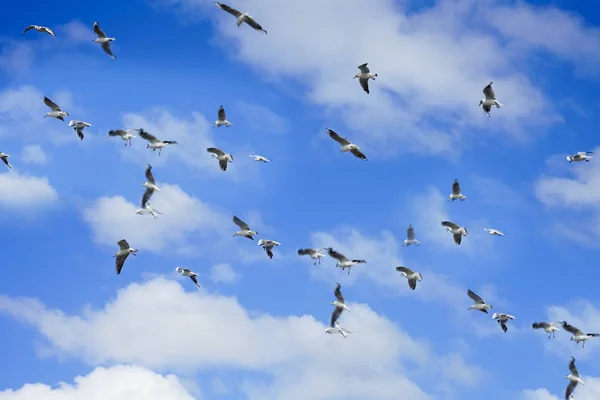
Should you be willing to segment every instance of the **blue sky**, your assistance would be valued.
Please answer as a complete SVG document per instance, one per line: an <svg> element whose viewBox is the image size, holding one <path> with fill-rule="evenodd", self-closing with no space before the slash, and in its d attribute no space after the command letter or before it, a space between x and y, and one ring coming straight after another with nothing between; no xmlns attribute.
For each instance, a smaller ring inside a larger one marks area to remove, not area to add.
<svg viewBox="0 0 600 400"><path fill-rule="evenodd" d="M578 400L591 400L600 397L599 340L578 348L562 330L553 341L530 328L533 321L564 319L588 332L600 331L597 284L600 274L594 266L600 242L600 163L566 163L566 154L599 149L594 129L600 104L595 98L600 62L600 21L597 2L571 2L451 1L377 2L366 8L359 0L290 3L271 0L242 0L228 5L250 12L270 33L258 34L205 0L135 0L94 5L83 2L41 3L32 9L14 1L0 30L0 151L9 154L13 170L0 172L0 194L4 272L0 285L0 353L5 367L0 375L0 399L219 399L280 400L397 399L400 392L411 399L555 400L564 398L569 357L574 355L586 385L577 388ZM320 267L295 253L298 248L332 246L350 257L368 260L347 275L326 258ZM138 137L131 148L106 133L117 128L143 128L164 140L178 140L158 156ZM324 334L337 281L351 309L339 321L352 332L348 339ZM161 191L151 202L163 214L158 220L135 214L143 192L144 166L150 163ZM235 237L232 214L245 220L265 238L282 242L270 261L255 242ZM505 335L490 316L470 310L467 287L480 294L499 311L515 315ZM325 126L358 144L370 160L363 162L344 152L326 135ZM116 276L112 257L122 237L139 251ZM503 107L487 118L477 104L490 80ZM379 75L367 96L352 77L364 61ZM467 227L470 235L457 247L439 223L447 218ZM112 37L113 61L92 39L94 20ZM400 264L421 272L424 278L413 293L394 269ZM224 173L205 149L213 145L233 154L235 160ZM66 123L44 117L46 95L70 113ZM465 202L446 202L455 177L468 197ZM174 272L178 265L198 272L202 290ZM408 224L414 225L421 247L401 248ZM231 128L211 128L220 104L226 108ZM69 119L89 121L83 142L67 125ZM57 37L23 29L31 23L52 27ZM273 160L270 164L255 163L248 154L261 154ZM506 232L504 238L486 235L486 226Z"/></svg>

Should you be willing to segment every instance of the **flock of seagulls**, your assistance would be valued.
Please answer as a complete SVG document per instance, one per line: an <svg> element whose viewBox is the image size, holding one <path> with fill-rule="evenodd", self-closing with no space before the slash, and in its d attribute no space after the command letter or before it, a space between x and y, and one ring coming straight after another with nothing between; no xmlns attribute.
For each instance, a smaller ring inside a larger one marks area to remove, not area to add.
<svg viewBox="0 0 600 400"><path fill-rule="evenodd" d="M350 272L353 267L368 262L363 259L351 259L330 247L321 248L303 248L296 250L299 256L309 256L313 261L313 265L321 264L321 258L331 257L336 260L335 267ZM145 148L157 151L160 157L163 148L178 143L172 140L160 140L154 135L140 129L115 129L108 132L109 137L119 137L125 142L123 146L132 146L132 140L138 136L148 142ZM600 337L600 333L586 333L564 321L559 322L533 322L532 329L543 329L548 335L548 339L555 338L555 334L561 327L572 335L570 340L584 347L587 340L596 337ZM148 164L145 171L146 181L141 184L145 189L141 201L141 208L135 211L140 215L152 215L156 220L162 213L152 207L150 200L155 192L161 192L152 171L152 166ZM345 338L352 333L340 325L339 320L344 311L350 311L341 292L341 285L337 283L334 292L335 300L331 302L334 307L331 317L329 327L324 331L328 334L339 334ZM214 2L218 8L234 16L238 27L245 23L253 29L266 34L268 32L247 12L242 12L223 3ZM339 144L341 153L348 152L362 160L368 160L358 145L341 136L332 129L326 128L328 136ZM116 274L120 274L126 261L130 254L137 255L138 250L132 247L123 239L117 242L119 249L114 255ZM483 90L485 97L478 104L489 118L493 106L499 109L504 105L497 100L491 81ZM109 44L116 39L107 36L97 22L93 22L93 30L97 37L93 41L100 44L104 52L112 59L116 59ZM463 237L469 236L467 228L451 221L441 221L441 225L451 234L456 245L461 245ZM367 62L358 66L359 71L353 78L358 79L362 89L369 95L369 80L376 80L379 74L370 72ZM571 373L565 377L570 381L564 394L566 400L570 399L577 385L583 383L575 366L575 359L571 357L569 367ZM409 288L414 291L418 283L424 279L421 273L404 266L394 267L407 281ZM234 161L233 155L215 147L211 147L206 149L217 162L223 172L227 171L228 164ZM476 310L486 314L494 307L469 288L466 295L474 302L467 310ZM239 228L233 235L247 238L253 240L259 233L234 214L232 221ZM44 97L43 103L51 109L44 116L64 121L69 114L48 97ZM280 242L274 240L260 239L257 246L261 246L270 260L274 257L273 248L280 246ZM217 111L217 119L212 126L217 128L224 126L230 129L232 122L227 119L225 108L221 104ZM71 120L68 126L73 128L80 140L84 140L84 129L93 125L87 121ZM457 178L452 184L452 191L447 200L452 202L457 199L463 202L468 198L462 192ZM504 333L508 331L507 322L516 318L508 313L494 313L492 319L497 321ZM416 239L414 227L410 224L407 229L406 238L402 243L403 247L418 246L422 243ZM593 152L585 151L566 156L569 163L582 161L590 162ZM198 274L186 268L176 267L176 273L190 278L197 287L202 288L197 279ZM44 26L30 25L24 29L23 34L31 30L56 36L52 29ZM249 154L257 162L268 163L272 160L261 155ZM483 228L490 235L504 237L504 233L496 229ZM8 154L0 152L0 158L9 169Z"/></svg>

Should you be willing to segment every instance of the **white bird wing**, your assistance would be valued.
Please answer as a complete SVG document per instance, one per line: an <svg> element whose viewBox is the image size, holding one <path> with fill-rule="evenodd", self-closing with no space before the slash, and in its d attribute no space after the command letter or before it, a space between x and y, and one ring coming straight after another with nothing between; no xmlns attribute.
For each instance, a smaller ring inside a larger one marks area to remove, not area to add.
<svg viewBox="0 0 600 400"><path fill-rule="evenodd" d="M363 63L365 64L362 64L357 67L361 72L361 73L366 74L370 72L369 68L367 66L368 63Z"/></svg>
<svg viewBox="0 0 600 400"><path fill-rule="evenodd" d="M117 242L118 246L119 244L120 250L125 250L130 248L130 246L126 240L124 239L121 240Z"/></svg>
<svg viewBox="0 0 600 400"><path fill-rule="evenodd" d="M345 303L344 298L341 291L341 286L338 282L334 291L334 294L337 300L341 303Z"/></svg>
<svg viewBox="0 0 600 400"><path fill-rule="evenodd" d="M351 142L345 138L344 138L339 135L334 131L330 129L326 128L330 137L341 145L343 146L351 144Z"/></svg>
<svg viewBox="0 0 600 400"><path fill-rule="evenodd" d="M160 141L155 136L145 131L141 130L139 134L142 138L150 142L151 143L157 143Z"/></svg>
<svg viewBox="0 0 600 400"><path fill-rule="evenodd" d="M579 329L569 324L565 321L562 324L563 328L575 336L580 336L585 334Z"/></svg>
<svg viewBox="0 0 600 400"><path fill-rule="evenodd" d="M99 38L106 38L106 35L100 27L98 22L94 22L93 27L94 32L96 33Z"/></svg>
<svg viewBox="0 0 600 400"><path fill-rule="evenodd" d="M495 94L492 88L492 86L493 82L490 82L483 90L483 92L486 98L486 100L494 100L496 99Z"/></svg>
<svg viewBox="0 0 600 400"><path fill-rule="evenodd" d="M450 228L454 230L459 229L460 227L460 226L450 221L442 221L441 224L443 226L445 226Z"/></svg>
<svg viewBox="0 0 600 400"><path fill-rule="evenodd" d="M331 248L328 248L328 255L336 259L341 262L348 262L349 260L347 257L340 253L336 251Z"/></svg>
<svg viewBox="0 0 600 400"><path fill-rule="evenodd" d="M409 225L407 231L407 239L410 240L414 240L415 238L415 234L414 229L412 225Z"/></svg>
<svg viewBox="0 0 600 400"><path fill-rule="evenodd" d="M56 36L54 32L52 31L53 30L47 27L43 27L43 30L47 33L53 36Z"/></svg>
<svg viewBox="0 0 600 400"><path fill-rule="evenodd" d="M573 357L571 357L569 365L569 369L570 371L573 376L579 376L578 370L575 365L575 358Z"/></svg>
<svg viewBox="0 0 600 400"><path fill-rule="evenodd" d="M47 97L44 97L44 102L47 106L51 108L52 111L62 111L60 107L55 103Z"/></svg>
<svg viewBox="0 0 600 400"><path fill-rule="evenodd" d="M218 121L222 122L226 121L226 113L223 106L221 105L218 110Z"/></svg>
<svg viewBox="0 0 600 400"><path fill-rule="evenodd" d="M460 186L458 180L455 179L452 186L452 191L454 195L459 195L461 192Z"/></svg>
<svg viewBox="0 0 600 400"><path fill-rule="evenodd" d="M107 41L102 43L101 46L105 53L107 53L111 58L116 59L116 57L112 52L110 45L110 42Z"/></svg>
<svg viewBox="0 0 600 400"><path fill-rule="evenodd" d="M149 163L146 168L145 173L146 178L149 183L156 184L156 182L152 172L152 167Z"/></svg>
<svg viewBox="0 0 600 400"><path fill-rule="evenodd" d="M250 229L249 225L240 219L236 216L233 216L233 222L242 230L250 230Z"/></svg>
<svg viewBox="0 0 600 400"><path fill-rule="evenodd" d="M214 154L220 157L224 156L225 154L226 153L217 148L211 147L212 148L207 148L207 152L213 153Z"/></svg>
<svg viewBox="0 0 600 400"><path fill-rule="evenodd" d="M219 8L229 13L235 17L238 18L242 15L242 13L236 9L233 8L225 4L219 3L220 2L215 2L215 5Z"/></svg>
<svg viewBox="0 0 600 400"><path fill-rule="evenodd" d="M476 304L485 304L484 300L478 295L472 291L473 290L468 289L467 294L475 303Z"/></svg>

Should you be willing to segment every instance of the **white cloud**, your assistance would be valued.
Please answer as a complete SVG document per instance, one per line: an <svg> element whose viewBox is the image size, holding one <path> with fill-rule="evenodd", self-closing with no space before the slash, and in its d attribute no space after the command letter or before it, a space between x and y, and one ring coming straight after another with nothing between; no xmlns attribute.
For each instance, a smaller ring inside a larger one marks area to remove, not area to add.
<svg viewBox="0 0 600 400"><path fill-rule="evenodd" d="M21 174L14 170L0 174L0 186L2 189L0 192L0 203L3 209L17 210L27 212L33 212L37 209L45 208L57 202L59 198L58 194L54 188L49 183L48 178L32 176Z"/></svg>
<svg viewBox="0 0 600 400"><path fill-rule="evenodd" d="M45 164L47 161L47 156L43 149L40 145L26 145L21 152L21 161L27 164Z"/></svg>
<svg viewBox="0 0 600 400"><path fill-rule="evenodd" d="M134 283L119 291L116 297L102 309L87 308L81 314L71 315L55 309L49 309L36 299L0 297L0 313L8 314L37 328L46 341L49 353L81 359L90 364L111 362L136 364L144 367L182 371L232 368L266 373L272 378L265 382L250 381L242 388L252 400L271 398L281 400L297 400L301 399L330 400L342 397L350 399L396 399L398 392L413 400L432 399L402 373L408 369L412 371L411 377L426 379L430 390L435 392L441 386L470 386L484 377L481 370L465 363L460 356L452 353L435 355L428 344L412 338L386 318L377 314L366 305L353 303L351 313L344 314L342 323L354 332L352 341L323 333L325 326L309 315L279 317L258 313L251 316L233 297L219 296L196 290L186 292L178 282L157 278L140 284ZM194 340L172 340L182 335Z"/></svg>
<svg viewBox="0 0 600 400"><path fill-rule="evenodd" d="M107 399L116 400L200 400L189 393L176 376L172 375L162 376L142 367L119 365L108 368L98 367L86 376L79 376L74 379L74 384L69 384L62 382L55 388L41 383L27 384L19 389L14 390L8 389L0 392L0 400L103 400Z"/></svg>
<svg viewBox="0 0 600 400"><path fill-rule="evenodd" d="M417 11L404 11L392 0L380 1L365 8L360 0L351 0L343 3L312 0L290 4L269 0L248 0L242 5L269 31L270 35L258 35L242 27L238 29L231 16L215 9L213 3L194 0L166 0L165 4L185 12L188 19L193 9L201 17L209 16L218 21L218 35L224 46L232 46L224 38L234 42L236 49L230 52L253 66L265 80L275 81L282 76L294 78L306 84L308 98L316 104L330 107L343 116L346 125L357 131L347 134L365 145L365 150L380 151L382 155L403 151L413 151L450 154L469 142L458 140L471 131L467 128L481 128L508 133L521 140L530 140L531 131L523 128L523 124L542 125L560 119L539 89L521 72L522 54L490 31L486 16L494 6L473 1L442 1L433 7ZM505 103L505 108L494 112L492 125L477 106L483 88L490 80L494 81L499 99ZM379 73L379 79L371 84L372 94L366 95L352 78L358 65L367 61L372 71ZM538 17L532 25L544 32L553 28ZM300 23L292 26L280 15L297 15ZM350 46L346 45L349 37L355 37L357 30L364 33ZM442 130L437 127L440 122L450 127ZM579 34L584 36L588 31L580 27Z"/></svg>
<svg viewBox="0 0 600 400"><path fill-rule="evenodd" d="M211 278L214 282L221 283L233 283L238 280L239 276L233 269L229 264L221 264L214 265L211 269Z"/></svg>
<svg viewBox="0 0 600 400"><path fill-rule="evenodd" d="M556 396L552 395L547 389L538 389L534 390L527 390L523 391L522 398L522 400L558 400L560 399Z"/></svg>
<svg viewBox="0 0 600 400"><path fill-rule="evenodd" d="M163 214L156 221L151 215L137 215L136 210L140 207L119 196L101 197L83 211L85 221L90 225L95 240L102 245L116 246L117 241L124 238L129 242L132 247L152 252L163 252L166 248L171 246L180 252L187 253L197 250L188 240L191 234L205 235L212 238L211 246L215 244L222 235L229 232L225 227L231 217L226 215L185 192L177 185L162 183L160 193L155 194L151 200L152 206ZM217 234L216 238L210 236Z"/></svg>
<svg viewBox="0 0 600 400"><path fill-rule="evenodd" d="M584 382L584 385L578 385L574 393L574 399L581 400L596 400L600 398L600 378L594 377L586 377L581 368L579 368L581 376ZM554 395L552 394L546 389L539 388L535 390L524 390L521 397L522 400L559 400L564 398L564 391L569 381L564 378L564 388L560 396ZM567 366L565 363L565 369ZM568 373L568 368L566 374Z"/></svg>
<svg viewBox="0 0 600 400"><path fill-rule="evenodd" d="M34 51L28 44L19 42L18 41L0 40L1 47L0 48L0 67L10 72L19 72L29 68L32 64L34 59Z"/></svg>
<svg viewBox="0 0 600 400"><path fill-rule="evenodd" d="M163 150L161 158L155 153L146 148L146 142L138 137L135 141L143 142L129 148L121 148L121 153L125 159L136 161L151 162L157 166L163 165L170 159L176 159L202 172L203 176L217 176L221 179L230 179L237 181L243 179L247 181L259 174L259 168L247 154L247 150L240 147L237 140L228 141L221 136L218 145L212 140L217 130L212 128L212 124L202 114L194 112L191 119L179 119L164 109L157 108L142 114L128 113L123 116L123 123L126 128L142 128L163 140L174 140L179 143ZM221 171L217 163L206 150L209 147L217 147L232 154L235 161L229 165L226 172Z"/></svg>

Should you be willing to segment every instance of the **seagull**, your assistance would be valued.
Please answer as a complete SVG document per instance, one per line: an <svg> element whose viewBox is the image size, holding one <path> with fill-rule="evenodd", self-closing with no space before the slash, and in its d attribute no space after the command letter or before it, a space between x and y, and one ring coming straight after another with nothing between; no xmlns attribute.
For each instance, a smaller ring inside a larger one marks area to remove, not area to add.
<svg viewBox="0 0 600 400"><path fill-rule="evenodd" d="M354 79L358 78L360 84L364 91L368 94L370 93L368 83L369 79L371 79L375 80L378 75L377 73L371 73L367 65L369 63L365 63L357 67L360 71L360 73L357 73L354 77Z"/></svg>
<svg viewBox="0 0 600 400"><path fill-rule="evenodd" d="M223 171L226 171L228 163L229 162L233 162L233 157L230 153L226 153L221 150L217 148L211 147L212 148L207 148L207 152L211 153L211 158L216 158L219 162L220 169Z"/></svg>
<svg viewBox="0 0 600 400"><path fill-rule="evenodd" d="M246 237L252 240L254 235L259 235L256 231L251 229L248 224L243 221L236 216L234 214L233 218L233 222L240 228L240 230L234 233L233 237L238 236Z"/></svg>
<svg viewBox="0 0 600 400"><path fill-rule="evenodd" d="M123 267L125 261L129 255L129 254L133 254L135 256L138 250L130 247L128 243L125 239L120 240L116 243L119 245L120 249L113 257L117 258L116 259L116 273L119 275Z"/></svg>
<svg viewBox="0 0 600 400"><path fill-rule="evenodd" d="M267 35L267 31L259 24L246 12L243 13L227 5L215 1L215 5L219 8L233 15L237 19L236 23L238 27L243 23L246 22L249 26L257 31L263 32Z"/></svg>
<svg viewBox="0 0 600 400"><path fill-rule="evenodd" d="M446 231L450 232L453 234L453 238L456 244L460 245L462 240L462 236L467 236L468 232L466 228L449 221L443 221L442 220L441 225L446 227Z"/></svg>
<svg viewBox="0 0 600 400"><path fill-rule="evenodd" d="M121 139L125 141L125 146L130 145L131 147L131 139L133 138L137 138L130 132L135 131L140 132L143 130L141 129L130 129L126 130L120 129L116 129L118 130L111 130L108 132L111 137L119 136Z"/></svg>
<svg viewBox="0 0 600 400"><path fill-rule="evenodd" d="M155 178L153 177L151 164L147 164L145 174L147 181L140 185L146 187L145 191L142 198L142 208L144 208L155 191L161 191L156 184Z"/></svg>
<svg viewBox="0 0 600 400"><path fill-rule="evenodd" d="M97 43L100 43L102 48L112 59L116 59L111 50L110 46L110 42L115 40L115 38L111 38L106 36L106 35L99 26L98 22L94 22L93 27L94 32L97 34L98 38L92 40Z"/></svg>
<svg viewBox="0 0 600 400"><path fill-rule="evenodd" d="M258 246L262 246L265 251L267 254L269 259L273 259L273 253L272 251L273 247L281 245L278 241L260 239L258 243Z"/></svg>
<svg viewBox="0 0 600 400"><path fill-rule="evenodd" d="M329 247L327 250L330 257L334 258L339 261L336 263L336 267L342 268L342 271L347 268L348 270L348 274L350 274L351 267L361 263L366 263L366 260L350 260L342 254L336 251Z"/></svg>
<svg viewBox="0 0 600 400"><path fill-rule="evenodd" d="M267 163L271 161L271 160L263 156L259 155L251 155L253 154L249 155L254 158L254 160L258 162L262 162Z"/></svg>
<svg viewBox="0 0 600 400"><path fill-rule="evenodd" d="M336 297L336 301L329 303L336 306L335 307L331 317L330 325L331 326L324 331L329 334L339 333L345 338L347 337L346 333L352 333L339 325L338 320L344 310L350 311L348 307L345 305L343 297L340 290L341 286L338 282L334 293Z"/></svg>
<svg viewBox="0 0 600 400"><path fill-rule="evenodd" d="M8 161L9 155L2 152L0 152L0 159L4 162L6 166L10 169L12 168L9 163Z"/></svg>
<svg viewBox="0 0 600 400"><path fill-rule="evenodd" d="M410 289L415 290L417 282L418 281L422 281L422 276L421 274L403 266L400 266L396 267L396 271L398 271L406 278L407 278Z"/></svg>
<svg viewBox="0 0 600 400"><path fill-rule="evenodd" d="M361 152L359 147L348 140L340 136L334 131L330 129L326 128L330 137L341 145L340 152L350 152L358 158L363 160L367 160L366 156Z"/></svg>
<svg viewBox="0 0 600 400"><path fill-rule="evenodd" d="M46 113L44 118L49 117L51 117L59 119L59 120L64 121L64 116L68 116L70 115L66 112L62 111L62 109L55 103L47 97L44 97L44 102L47 106L51 108L50 112Z"/></svg>
<svg viewBox="0 0 600 400"><path fill-rule="evenodd" d="M494 104L498 109L504 105L500 103L496 100L496 97L491 85L494 83L490 82L483 90L485 98L480 101L479 106L483 106L483 110L487 115L488 117L492 116L490 114L491 108Z"/></svg>
<svg viewBox="0 0 600 400"><path fill-rule="evenodd" d="M489 235L491 235L503 236L506 235L502 232L498 230L489 228L484 228L484 230L488 232Z"/></svg>
<svg viewBox="0 0 600 400"><path fill-rule="evenodd" d="M416 246L420 245L420 241L419 241L415 239L415 234L413 226L410 223L407 230L407 239L406 239L402 242L402 246L408 246L412 244Z"/></svg>
<svg viewBox="0 0 600 400"><path fill-rule="evenodd" d="M81 140L83 140L84 136L83 131L85 127L90 127L92 126L89 122L72 120L69 123L69 127L73 127L73 128Z"/></svg>
<svg viewBox="0 0 600 400"><path fill-rule="evenodd" d="M39 32L43 32L51 35L52 36L56 36L54 32L49 28L47 27L34 25L30 25L26 27L22 34L24 34L28 31L32 29L34 29Z"/></svg>
<svg viewBox="0 0 600 400"><path fill-rule="evenodd" d="M585 346L585 342L590 339L594 337L600 337L600 333L585 333L573 326L569 324L565 321L562 321L562 325L565 330L572 334L570 341L575 341L577 344L582 343L582 348L586 347Z"/></svg>
<svg viewBox="0 0 600 400"><path fill-rule="evenodd" d="M474 304L469 307L468 310L478 310L488 314L487 308L488 309L494 308L490 304L486 304L484 300L479 296L475 293L469 289L468 288L467 294L474 302Z"/></svg>
<svg viewBox="0 0 600 400"><path fill-rule="evenodd" d="M492 317L494 319L499 323L504 333L506 333L508 329L506 325L506 322L512 319L515 319L515 317L511 315L503 313L494 313Z"/></svg>
<svg viewBox="0 0 600 400"><path fill-rule="evenodd" d="M545 332L549 334L548 339L556 337L555 336L555 331L560 330L557 326L560 322L550 322L552 323L544 322L535 322L533 323L532 324L532 328L535 329L544 329Z"/></svg>
<svg viewBox="0 0 600 400"><path fill-rule="evenodd" d="M213 127L220 127L221 125L225 125L228 129L231 125L233 123L227 120L226 113L222 105L221 105L218 110L218 117L217 121L214 122Z"/></svg>
<svg viewBox="0 0 600 400"><path fill-rule="evenodd" d="M342 296L341 289L341 285L338 283L336 283L336 287L334 293L336 300L331 302L330 304L335 306L337 308L341 309L340 314L344 310L350 311L350 309L346 306L343 295Z"/></svg>
<svg viewBox="0 0 600 400"><path fill-rule="evenodd" d="M453 200L459 199L463 202L467 197L462 194L461 191L459 183L457 179L455 179L452 186L452 192L453 193L448 196L448 201L450 200L455 201Z"/></svg>
<svg viewBox="0 0 600 400"><path fill-rule="evenodd" d="M575 365L575 358L571 356L569 366L570 374L564 377L570 381L566 389L565 394L565 400L568 400L572 398L572 394L579 383L580 384L585 384L580 377L577 369Z"/></svg>
<svg viewBox="0 0 600 400"><path fill-rule="evenodd" d="M184 276L188 276L194 283L198 288L201 288L196 278L199 275L186 268L178 267L174 270L178 273Z"/></svg>
<svg viewBox="0 0 600 400"><path fill-rule="evenodd" d="M584 152L579 152L575 154L567 156L566 159L570 162L568 163L574 162L578 162L582 161L589 162L592 157L590 155L595 153L591 151L586 151Z"/></svg>
<svg viewBox="0 0 600 400"><path fill-rule="evenodd" d="M327 250L323 248L315 249L310 248L306 248L304 249L298 249L298 255L302 256L303 255L309 255L311 259L315 260L314 261L313 265L317 265L317 261L320 265L321 263L320 259L326 255L320 252L325 250Z"/></svg>
<svg viewBox="0 0 600 400"><path fill-rule="evenodd" d="M142 203L142 208L138 209L135 214L143 215L147 214L151 215L155 218L153 219L158 219L157 215L155 214L159 214L162 215L163 213L158 211L158 210L153 209L149 201L144 202L146 203ZM143 202L145 195L146 197L146 193L145 192L142 200Z"/></svg>
<svg viewBox="0 0 600 400"><path fill-rule="evenodd" d="M146 148L150 148L154 151L159 148L159 157L163 148L171 144L177 144L177 142L175 141L162 141L158 139L153 135L147 132L142 129L139 129L139 135L144 139L150 142L147 146Z"/></svg>

